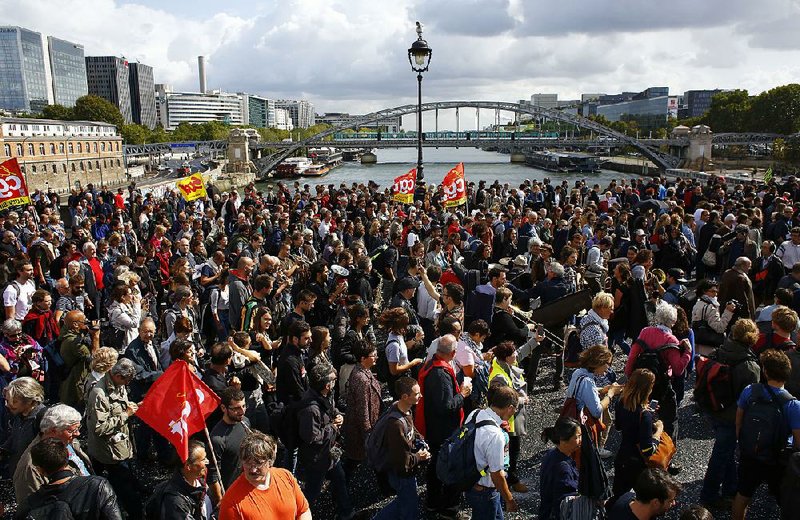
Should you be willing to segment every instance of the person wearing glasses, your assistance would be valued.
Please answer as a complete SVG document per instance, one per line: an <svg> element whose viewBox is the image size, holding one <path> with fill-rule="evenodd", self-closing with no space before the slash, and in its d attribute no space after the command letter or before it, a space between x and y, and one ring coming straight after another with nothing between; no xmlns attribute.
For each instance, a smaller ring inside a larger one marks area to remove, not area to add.
<svg viewBox="0 0 800 520"><path fill-rule="evenodd" d="M219 508L219 520L253 520L265 518L308 520L312 518L309 505L296 479L288 470L273 467L277 449L276 441L271 437L257 431L251 431L243 440L238 451L238 457L242 463L242 473L225 493Z"/></svg>
<svg viewBox="0 0 800 520"><path fill-rule="evenodd" d="M80 434L81 426L81 414L70 406L59 404L45 410L41 418L40 427L40 432L27 447L20 458L13 476L14 491L17 504L20 508L31 494L47 483L47 478L31 461L31 448L47 438L55 438L66 444L69 455L68 460L69 469L76 475L87 476L92 475L92 467L88 456L81 448L77 440Z"/></svg>

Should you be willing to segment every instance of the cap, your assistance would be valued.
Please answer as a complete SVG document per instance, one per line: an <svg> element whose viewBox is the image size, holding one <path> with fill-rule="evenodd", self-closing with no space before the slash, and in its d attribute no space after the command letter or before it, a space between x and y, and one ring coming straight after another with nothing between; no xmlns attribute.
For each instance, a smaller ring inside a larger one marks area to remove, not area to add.
<svg viewBox="0 0 800 520"><path fill-rule="evenodd" d="M634 233L634 235L639 236L644 236L646 233L641 229L636 229Z"/></svg>
<svg viewBox="0 0 800 520"><path fill-rule="evenodd" d="M689 281L685 277L685 273L682 269L678 268L672 268L667 271L667 275L676 279L677 282L682 283L686 283Z"/></svg>

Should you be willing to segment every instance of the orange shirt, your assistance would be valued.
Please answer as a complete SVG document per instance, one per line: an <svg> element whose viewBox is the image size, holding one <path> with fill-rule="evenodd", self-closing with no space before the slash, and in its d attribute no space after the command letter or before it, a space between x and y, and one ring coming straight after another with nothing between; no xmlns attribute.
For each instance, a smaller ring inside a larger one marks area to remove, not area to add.
<svg viewBox="0 0 800 520"><path fill-rule="evenodd" d="M293 475L285 469L271 468L269 489L263 490L258 490L247 481L244 474L240 475L226 492L220 504L219 520L231 520L268 519L283 520L296 519L309 510L309 505Z"/></svg>

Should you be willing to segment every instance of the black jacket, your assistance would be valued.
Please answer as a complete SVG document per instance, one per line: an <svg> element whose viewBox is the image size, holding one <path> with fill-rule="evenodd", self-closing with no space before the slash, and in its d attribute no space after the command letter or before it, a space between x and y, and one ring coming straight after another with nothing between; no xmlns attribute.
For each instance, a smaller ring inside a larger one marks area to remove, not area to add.
<svg viewBox="0 0 800 520"><path fill-rule="evenodd" d="M298 460L306 472L318 471L324 473L331 469L335 462L331 456L331 449L336 443L339 430L332 423L338 413L332 400L321 395L313 389L308 389L303 396L303 404L297 413L299 438L298 449Z"/></svg>
<svg viewBox="0 0 800 520"><path fill-rule="evenodd" d="M159 358L160 350L154 343L153 348L156 356L154 361L148 354L144 344L140 337L138 337L131 342L122 357L130 359L136 367L136 373L129 386L129 397L134 402L140 402L150 387L163 373L163 369Z"/></svg>
<svg viewBox="0 0 800 520"><path fill-rule="evenodd" d="M756 356L748 346L728 338L718 350L717 355L718 361L730 365L732 369L731 383L735 394L738 398L744 388L753 383L758 383L760 378L760 368ZM714 414L716 419L723 421L730 424L735 423L736 407L732 406Z"/></svg>
<svg viewBox="0 0 800 520"><path fill-rule="evenodd" d="M24 519L29 512L42 506L51 501L55 498L68 504L73 516L77 520L122 520L122 516L118 505L116 496L107 479L97 476L75 476L65 483L53 485L47 484L29 496L26 502L16 513L15 519Z"/></svg>
<svg viewBox="0 0 800 520"><path fill-rule="evenodd" d="M461 425L461 412L464 402L463 396L455 391L454 383L451 375L442 368L435 367L425 376L423 393L425 401L424 411L425 417L425 437L431 447L437 448Z"/></svg>
<svg viewBox="0 0 800 520"><path fill-rule="evenodd" d="M527 326L521 325L513 319L512 315L508 312L499 308L495 307L490 329L491 333L486 339L485 344L485 348L491 348L505 341L512 341L518 347L524 344L528 339L528 330Z"/></svg>
<svg viewBox="0 0 800 520"><path fill-rule="evenodd" d="M207 494L206 486L196 487L191 486L183 477L180 472L176 472L166 485L163 492L160 510L160 520L204 520L201 509Z"/></svg>
<svg viewBox="0 0 800 520"><path fill-rule="evenodd" d="M299 348L291 344L287 344L282 350L281 355L277 363L276 394L279 401L287 405L302 398L303 394L308 388L308 383L305 366L304 357Z"/></svg>

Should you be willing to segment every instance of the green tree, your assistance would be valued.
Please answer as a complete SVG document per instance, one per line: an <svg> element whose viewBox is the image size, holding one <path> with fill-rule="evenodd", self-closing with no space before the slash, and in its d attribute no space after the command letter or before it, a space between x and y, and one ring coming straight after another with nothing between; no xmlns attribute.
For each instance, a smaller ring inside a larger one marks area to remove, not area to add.
<svg viewBox="0 0 800 520"><path fill-rule="evenodd" d="M171 137L170 133L165 130L160 124L156 128L151 131L148 140L149 143L163 143L171 141Z"/></svg>
<svg viewBox="0 0 800 520"><path fill-rule="evenodd" d="M722 92L713 96L711 106L705 117L706 124L716 133L725 132L744 132L748 130L750 125L750 121L751 100L748 94L747 90L735 90L728 92Z"/></svg>
<svg viewBox="0 0 800 520"><path fill-rule="evenodd" d="M118 108L108 101L98 96L92 95L87 95L78 99L73 110L74 120L100 121L112 124L121 129L125 123L122 114Z"/></svg>
<svg viewBox="0 0 800 520"><path fill-rule="evenodd" d="M59 104L45 106L42 111L41 117L45 119L66 120L73 120L74 116L73 109L64 106Z"/></svg>
<svg viewBox="0 0 800 520"><path fill-rule="evenodd" d="M150 134L149 129L141 125L135 124L126 124L119 130L125 144L143 144L149 140Z"/></svg>
<svg viewBox="0 0 800 520"><path fill-rule="evenodd" d="M788 84L771 89L760 94L752 101L751 110L751 129L760 132L771 132L788 135L800 131L800 84Z"/></svg>

